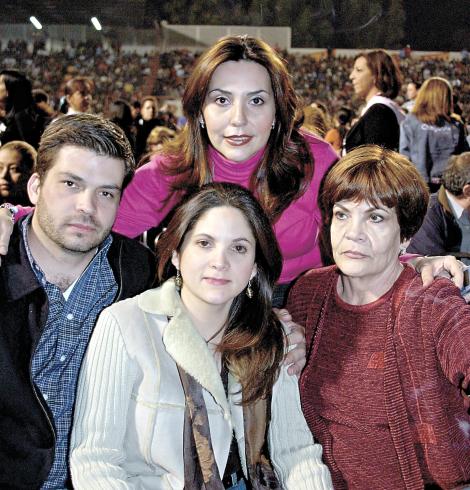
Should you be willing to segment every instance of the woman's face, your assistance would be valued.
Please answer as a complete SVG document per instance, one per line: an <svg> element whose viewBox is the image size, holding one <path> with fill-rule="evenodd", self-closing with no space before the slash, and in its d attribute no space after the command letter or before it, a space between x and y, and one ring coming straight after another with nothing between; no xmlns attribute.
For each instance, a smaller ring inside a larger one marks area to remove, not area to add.
<svg viewBox="0 0 470 490"><path fill-rule="evenodd" d="M143 104L141 110L141 115L143 120L148 121L156 117L156 109L154 103L150 100L146 100Z"/></svg>
<svg viewBox="0 0 470 490"><path fill-rule="evenodd" d="M201 120L204 121L209 139L213 147L228 159L237 162L247 160L267 144L275 118L276 109L274 96L268 71L261 65L255 62L242 60L240 61L227 61L218 66L212 76L203 108Z"/></svg>
<svg viewBox="0 0 470 490"><path fill-rule="evenodd" d="M336 203L333 208L333 214L331 224L331 242L334 260L338 267L347 277L363 278L367 277L376 279L382 274L386 280L390 270L394 270L397 265L400 248L400 229L395 208L389 208L385 205L375 206L366 201L359 201L343 200Z"/></svg>
<svg viewBox="0 0 470 490"><path fill-rule="evenodd" d="M32 172L27 170L22 163L21 158L21 154L17 151L13 149L0 149L0 196L4 199L10 198L22 194L26 194L26 183L29 177Z"/></svg>
<svg viewBox="0 0 470 490"><path fill-rule="evenodd" d="M352 82L354 90L356 95L364 99L367 99L368 95L372 92L376 90L375 84L376 82L371 71L367 65L366 58L361 56L355 60L354 64L353 69L349 77Z"/></svg>
<svg viewBox="0 0 470 490"><path fill-rule="evenodd" d="M84 113L88 112L91 106L92 96L88 89L81 90L77 90L67 97L68 104L74 111Z"/></svg>
<svg viewBox="0 0 470 490"><path fill-rule="evenodd" d="M255 255L256 249L256 241L249 225L241 211L232 207L222 206L210 209L200 217L193 229L187 233L179 252L174 252L172 262L180 270L183 282L181 292L182 300L190 312L197 312L202 308L207 309L208 305L224 312L228 315L229 309L233 299L245 289L249 281L256 273Z"/></svg>

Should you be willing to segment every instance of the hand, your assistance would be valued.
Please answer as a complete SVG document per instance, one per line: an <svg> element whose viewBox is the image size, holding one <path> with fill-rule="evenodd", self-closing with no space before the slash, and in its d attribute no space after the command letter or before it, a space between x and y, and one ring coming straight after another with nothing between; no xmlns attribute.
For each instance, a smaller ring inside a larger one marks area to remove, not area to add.
<svg viewBox="0 0 470 490"><path fill-rule="evenodd" d="M305 329L293 321L291 316L287 310L283 309L273 309L280 321L284 324L287 334L287 339L289 346L293 348L285 355L284 364L288 366L288 373L291 375L300 375L300 374L306 363L306 352Z"/></svg>
<svg viewBox="0 0 470 490"><path fill-rule="evenodd" d="M445 277L450 278L457 287L462 288L463 284L463 264L453 256L437 256L433 257L420 257L410 260L408 263L412 265L419 274L421 274L423 285L425 287L429 286L437 277Z"/></svg>
<svg viewBox="0 0 470 490"><path fill-rule="evenodd" d="M13 229L13 223L11 218L11 214L8 210L4 208L0 208L0 255L6 255L8 250L8 246ZM0 266L1 264L1 257L0 259Z"/></svg>

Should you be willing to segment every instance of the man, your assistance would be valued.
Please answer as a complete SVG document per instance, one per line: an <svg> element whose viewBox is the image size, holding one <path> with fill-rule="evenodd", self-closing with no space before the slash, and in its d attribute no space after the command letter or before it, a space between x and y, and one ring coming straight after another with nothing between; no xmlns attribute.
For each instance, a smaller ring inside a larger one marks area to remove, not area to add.
<svg viewBox="0 0 470 490"><path fill-rule="evenodd" d="M68 448L77 378L83 355L97 317L101 310L113 302L138 294L151 285L154 272L154 262L152 253L136 242L111 232L122 191L134 173L134 161L128 141L117 126L97 116L86 114L77 114L56 119L46 130L41 140L35 170L28 183L29 197L36 207L33 213L20 220L15 226L8 251L0 269L0 438L0 488L28 489L69 487L68 474Z"/></svg>
<svg viewBox="0 0 470 490"><path fill-rule="evenodd" d="M462 258L463 262L470 263L470 151L451 157L443 174L442 180L443 184L438 192L432 195L427 213L421 228L413 238L407 251L413 253L418 253L422 255L439 255L451 253L457 253L461 255L468 254L467 258Z"/></svg>
<svg viewBox="0 0 470 490"><path fill-rule="evenodd" d="M421 86L421 84L417 82L411 81L407 83L406 90L406 96L407 100L401 107L407 112L405 113L410 113L412 110L414 106L416 97L417 97L418 91Z"/></svg>

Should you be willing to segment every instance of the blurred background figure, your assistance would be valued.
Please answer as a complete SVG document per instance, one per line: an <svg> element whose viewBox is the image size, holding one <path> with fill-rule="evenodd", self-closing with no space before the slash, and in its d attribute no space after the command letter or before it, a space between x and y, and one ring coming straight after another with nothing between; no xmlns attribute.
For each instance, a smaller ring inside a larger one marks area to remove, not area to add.
<svg viewBox="0 0 470 490"><path fill-rule="evenodd" d="M4 112L4 117L3 121L0 125L0 146L15 140L25 141L37 149L40 137L48 120L48 115L37 107L33 99L31 83L26 76L15 70L4 70L0 72L0 106Z"/></svg>
<svg viewBox="0 0 470 490"><path fill-rule="evenodd" d="M67 104L67 110L66 114L85 113L92 112L92 98L94 90L94 85L91 79L87 77L75 77L68 81L65 86L65 96Z"/></svg>
<svg viewBox="0 0 470 490"><path fill-rule="evenodd" d="M33 89L32 91L33 99L38 109L48 115L51 119L57 116L57 113L51 105L49 101L49 95L42 89Z"/></svg>
<svg viewBox="0 0 470 490"><path fill-rule="evenodd" d="M135 136L133 128L133 121L131 105L130 105L125 101L121 99L117 99L110 104L108 118L112 122L118 125L124 132L126 136L131 144L133 150L135 146Z"/></svg>
<svg viewBox="0 0 470 490"><path fill-rule="evenodd" d="M428 185L431 192L437 192L440 186L442 174L450 156L470 150L465 134L464 125L453 117L453 106L452 87L446 79L438 77L431 77L424 82L418 93L414 107L401 126L400 143L400 152L412 161Z"/></svg>
<svg viewBox="0 0 470 490"><path fill-rule="evenodd" d="M452 254L461 258L466 264L470 264L470 151L451 157L442 177L442 185L438 192L431 196L430 204L422 226L412 239L407 251L411 253L417 253L423 255L441 255Z"/></svg>
<svg viewBox="0 0 470 490"><path fill-rule="evenodd" d="M401 106L403 110L407 113L410 113L414 106L416 97L417 97L418 91L421 86L421 84L417 82L413 81L411 81L407 83L406 90L406 97L407 101Z"/></svg>
<svg viewBox="0 0 470 490"><path fill-rule="evenodd" d="M164 126L157 126L152 129L147 140L147 148L146 146L147 153L154 154L162 150L163 144L167 141L174 138L177 132L173 130Z"/></svg>
<svg viewBox="0 0 470 490"><path fill-rule="evenodd" d="M376 50L363 53L356 56L353 69L350 75L355 94L359 98L365 100L366 104L361 112L361 116L346 135L345 142L345 152L349 152L354 148L366 144L375 144L391 150L398 150L399 144L400 124L404 118L404 114L398 105L393 101L399 93L401 87L402 79L400 70L394 59L383 50Z"/></svg>
<svg viewBox="0 0 470 490"><path fill-rule="evenodd" d="M342 106L339 110L336 117L336 124L332 128L328 130L324 138L327 142L331 144L339 156L342 150L344 137L349 130L351 126L351 122L354 115L354 111L350 107L346 106Z"/></svg>
<svg viewBox="0 0 470 490"><path fill-rule="evenodd" d="M330 127L328 115L325 107L314 102L311 104L303 108L303 121L302 128L322 138L324 138L327 132Z"/></svg>
<svg viewBox="0 0 470 490"><path fill-rule="evenodd" d="M145 96L141 101L140 118L138 119L136 136L135 153L137 162L141 156L146 152L147 138L154 127L163 125L161 121L157 118L158 112L158 102L155 96Z"/></svg>
<svg viewBox="0 0 470 490"><path fill-rule="evenodd" d="M36 160L36 150L28 143L21 141L12 141L0 147L0 203L17 203L21 205L31 205L27 192L27 183L33 171Z"/></svg>

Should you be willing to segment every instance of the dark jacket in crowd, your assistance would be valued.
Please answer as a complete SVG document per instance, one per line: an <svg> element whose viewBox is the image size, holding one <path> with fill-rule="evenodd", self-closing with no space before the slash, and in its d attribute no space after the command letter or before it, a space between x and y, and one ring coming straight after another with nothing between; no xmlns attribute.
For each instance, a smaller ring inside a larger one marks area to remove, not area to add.
<svg viewBox="0 0 470 490"><path fill-rule="evenodd" d="M0 472L0 489L38 489L47 478L53 462L55 447L55 433L53 417L47 404L33 382L31 372L31 360L48 316L48 302L46 293L31 268L18 223L14 229L7 256L3 257L0 269ZM113 241L107 255L118 286L116 301L136 295L152 285L155 268L154 256L149 250L134 240L113 233Z"/></svg>
<svg viewBox="0 0 470 490"><path fill-rule="evenodd" d="M421 227L411 240L410 244L407 248L407 252L423 255L443 255L454 252L459 252L462 240L462 233L455 217L443 186L442 185L437 193L431 195L429 206L425 217Z"/></svg>
<svg viewBox="0 0 470 490"><path fill-rule="evenodd" d="M0 143L3 145L11 141L20 140L28 143L37 149L38 147L40 138L46 126L50 121L50 117L45 113L32 107L27 108L16 112L9 113L4 119L0 131Z"/></svg>
<svg viewBox="0 0 470 490"><path fill-rule="evenodd" d="M365 113L351 128L347 134L345 140L346 153L359 146L369 144L375 144L391 150L397 151L399 147L400 127L395 112L389 107L384 104L376 103L371 106Z"/></svg>

